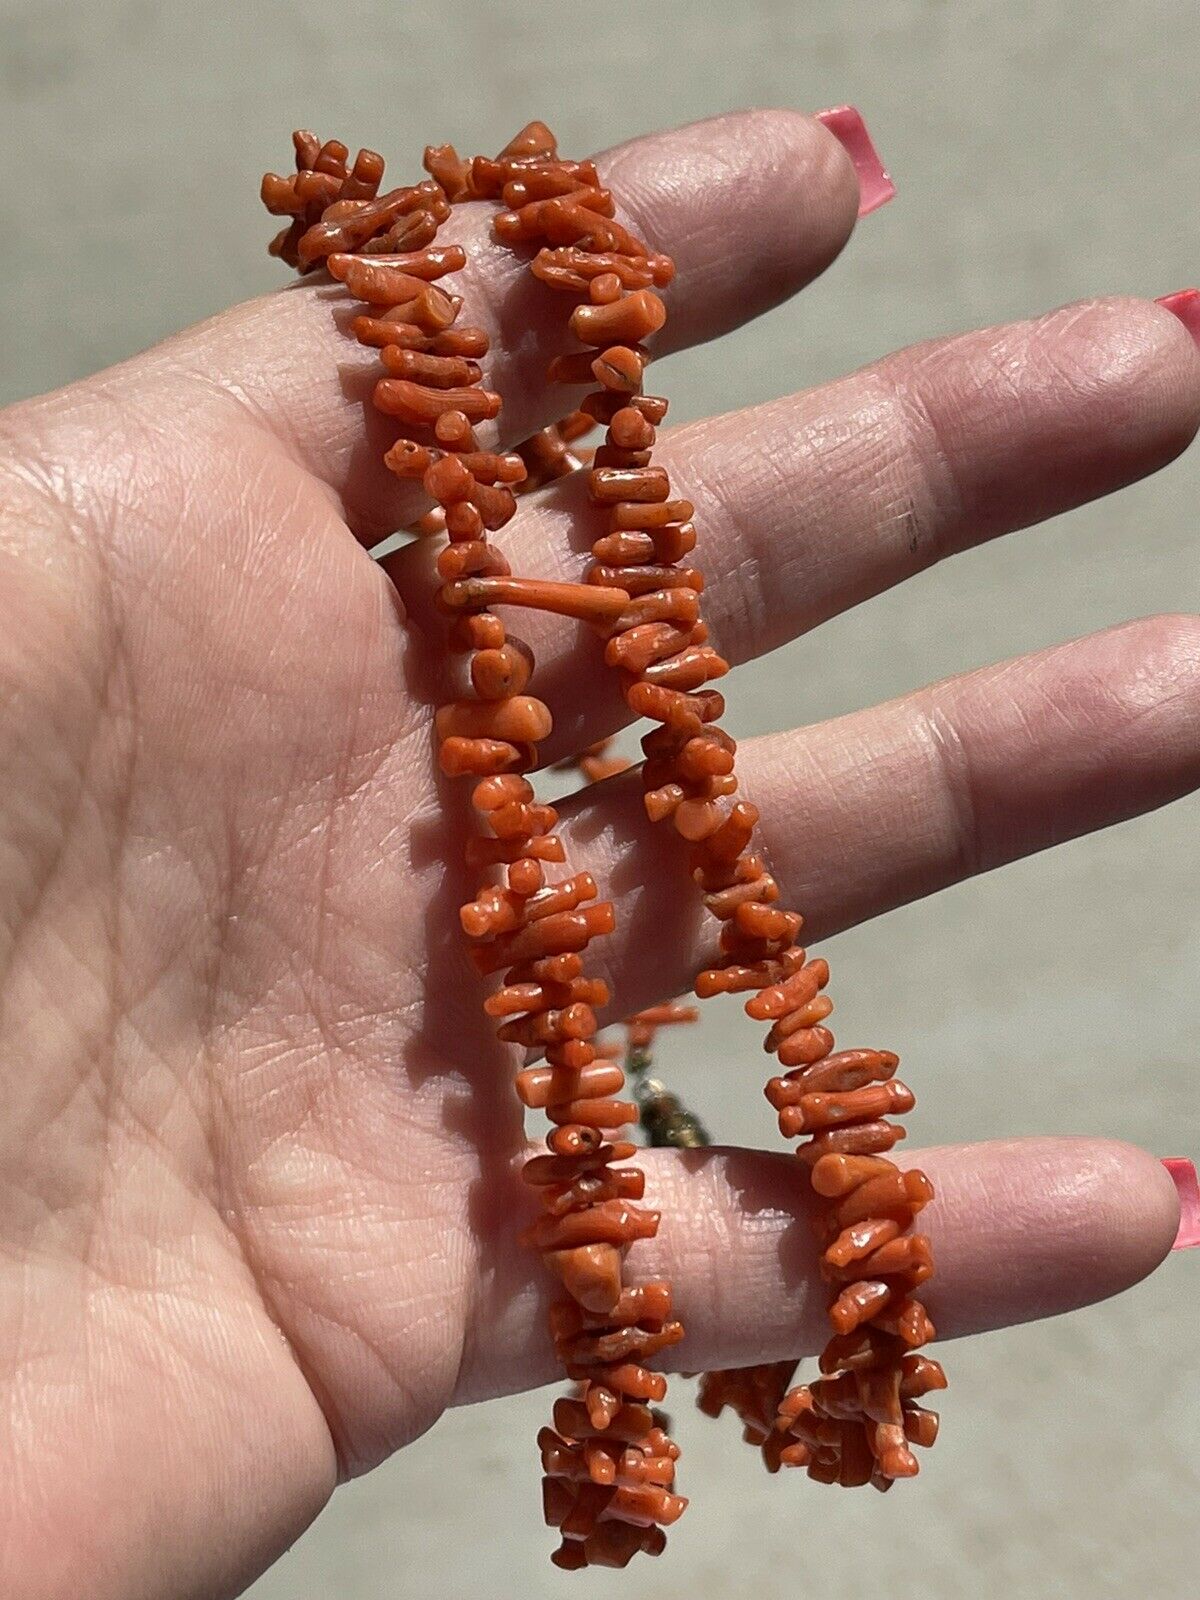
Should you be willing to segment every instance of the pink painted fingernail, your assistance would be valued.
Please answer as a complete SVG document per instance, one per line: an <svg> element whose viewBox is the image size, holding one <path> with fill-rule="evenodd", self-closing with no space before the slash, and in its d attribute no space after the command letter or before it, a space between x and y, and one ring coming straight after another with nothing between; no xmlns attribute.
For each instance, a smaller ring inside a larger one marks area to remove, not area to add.
<svg viewBox="0 0 1200 1600"><path fill-rule="evenodd" d="M1187 329L1196 343L1200 346L1200 288L1187 288L1159 298L1157 302L1175 315Z"/></svg>
<svg viewBox="0 0 1200 1600"><path fill-rule="evenodd" d="M1180 1223L1178 1232L1172 1248L1176 1250L1200 1246L1200 1182L1195 1165L1188 1158L1164 1158L1162 1162L1175 1184L1180 1204Z"/></svg>
<svg viewBox="0 0 1200 1600"><path fill-rule="evenodd" d="M855 107L841 106L817 112L816 116L834 135L849 154L858 176L860 192L859 217L866 216L892 199L896 192L896 187L883 165L861 115Z"/></svg>

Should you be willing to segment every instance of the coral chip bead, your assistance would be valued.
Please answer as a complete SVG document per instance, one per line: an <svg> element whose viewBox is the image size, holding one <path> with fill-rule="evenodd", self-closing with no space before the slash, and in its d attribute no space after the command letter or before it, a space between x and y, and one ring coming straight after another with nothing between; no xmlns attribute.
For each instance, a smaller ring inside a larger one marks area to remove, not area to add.
<svg viewBox="0 0 1200 1600"><path fill-rule="evenodd" d="M553 726L549 708L539 698L523 695L515 695L507 699L492 701L458 700L440 708L435 715L435 724L439 737L446 739L455 736L535 744L546 738Z"/></svg>
<svg viewBox="0 0 1200 1600"><path fill-rule="evenodd" d="M473 656L470 667L472 685L479 696L486 700L500 700L519 695L528 683L532 668L532 656L526 647L510 639L500 648L479 651Z"/></svg>

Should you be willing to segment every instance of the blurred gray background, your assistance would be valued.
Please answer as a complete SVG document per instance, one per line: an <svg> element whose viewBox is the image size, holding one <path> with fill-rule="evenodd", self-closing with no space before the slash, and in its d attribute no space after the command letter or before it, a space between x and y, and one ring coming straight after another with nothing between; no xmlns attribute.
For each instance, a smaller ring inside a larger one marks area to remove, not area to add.
<svg viewBox="0 0 1200 1600"><path fill-rule="evenodd" d="M583 153L639 131L744 105L860 105L900 189L899 200L868 220L826 280L738 336L670 363L674 420L818 383L901 344L1111 291L1155 295L1200 281L1200 144L1196 131L1200 14L1194 0L890 1L820 6L791 0L664 0L584 6L494 0L178 3L173 0L0 0L0 130L11 167L0 244L5 290L0 337L0 400L81 376L233 301L282 281L256 197L261 170L286 162L290 128L303 124L381 149L402 172L428 140L494 148L534 114L552 122L566 150ZM897 1600L1186 1598L1200 1588L1198 1253L1188 1254L1122 1299L1055 1322L955 1346L943 1437L917 1484L883 1498L822 1493L798 1476L768 1480L727 1423L679 1415L693 1510L656 1568L570 1580L547 1565L532 1441L544 1394L455 1414L379 1473L341 1491L315 1527L252 1592L255 1600L374 1600L412 1596L615 1596L649 1583L661 1600L887 1593ZM898 912L834 942L848 1034L884 1019L920 1093L914 1143L1049 1131L1123 1135L1162 1154L1200 1154L1195 1083L1200 1022L1197 801L1191 800ZM1139 614L1200 607L1196 528L1200 457L1195 452L1153 480L1048 526L959 557L738 675L729 697L738 735L814 719ZM722 1139L766 1142L763 1105L727 1063L757 1046L726 1012L672 1053L678 1080ZM917 1004L931 972L939 1009Z"/></svg>

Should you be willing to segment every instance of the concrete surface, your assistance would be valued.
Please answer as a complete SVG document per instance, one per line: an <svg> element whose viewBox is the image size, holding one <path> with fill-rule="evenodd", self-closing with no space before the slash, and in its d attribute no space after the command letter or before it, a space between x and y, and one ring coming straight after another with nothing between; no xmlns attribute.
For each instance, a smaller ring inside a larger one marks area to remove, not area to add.
<svg viewBox="0 0 1200 1600"><path fill-rule="evenodd" d="M826 281L734 339L672 362L673 414L683 418L818 382L910 340L1032 312L1093 292L1162 293L1200 279L1195 79L1200 16L1193 2L886 0L824 8L785 0L580 6L459 0L399 4L265 0L240 7L124 0L3 0L0 9L0 114L10 173L3 231L3 399L73 379L278 278L255 194L260 171L285 159L288 131L298 122L379 147L400 165L428 139L487 149L532 115L546 116L570 151L603 146L633 131L745 104L861 104L900 188L900 199L868 222ZM801 1480L765 1480L727 1426L682 1417L692 1511L663 1562L635 1577L664 1600L887 1593L899 1600L1187 1599L1199 1590L1197 1253L1120 1300L1048 1325L973 1340L954 1347L943 1437L917 1484L883 1499L825 1494ZM966 1139L1007 1132L1086 1131L1124 1135L1163 1154L1200 1153L1194 1089L1200 1021L1197 802L1191 800L884 918L835 941L841 988L858 1022L884 1017L922 1095L914 1140ZM1200 460L1196 453L1153 481L1043 528L958 558L738 675L730 700L737 733L813 718L1139 614L1200 604L1195 522ZM411 1596L562 1596L573 1585L547 1566L531 1441L546 1404L541 1394L454 1415L388 1467L341 1492L315 1527L252 1592L255 1600L380 1600ZM679 1062L680 1080L724 1139L765 1140L761 1108L730 1073ZM724 1013L704 1040L712 1064L755 1047ZM576 1579L572 1593L629 1594L629 1577ZM915 980L934 972L939 1012L917 1006ZM25 200L31 167L51 199Z"/></svg>

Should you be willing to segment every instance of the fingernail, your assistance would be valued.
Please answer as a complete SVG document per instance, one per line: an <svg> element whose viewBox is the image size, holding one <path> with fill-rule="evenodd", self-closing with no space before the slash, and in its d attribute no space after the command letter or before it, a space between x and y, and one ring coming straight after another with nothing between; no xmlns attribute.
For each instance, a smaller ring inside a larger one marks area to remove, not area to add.
<svg viewBox="0 0 1200 1600"><path fill-rule="evenodd" d="M841 106L816 112L816 117L832 132L848 153L853 163L859 180L860 198L858 216L863 217L887 203L896 194L896 187L883 165L861 115L855 107Z"/></svg>
<svg viewBox="0 0 1200 1600"><path fill-rule="evenodd" d="M1180 1223L1178 1232L1172 1248L1176 1250L1200 1246L1200 1184L1195 1166L1191 1160L1184 1158L1164 1158L1162 1162L1175 1184L1180 1203Z"/></svg>
<svg viewBox="0 0 1200 1600"><path fill-rule="evenodd" d="M1187 329L1196 343L1200 346L1200 288L1187 288L1159 298L1157 302L1175 315Z"/></svg>

